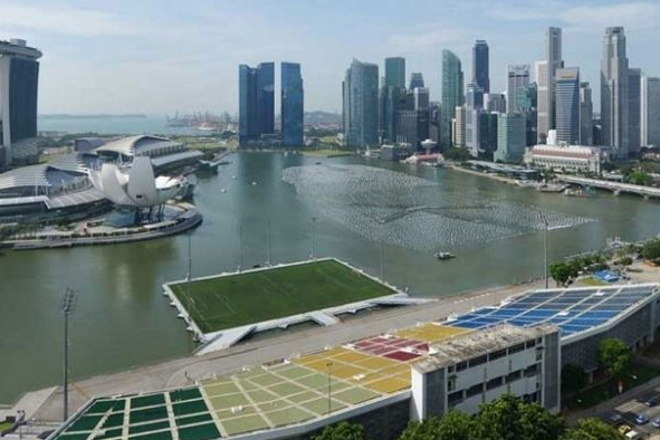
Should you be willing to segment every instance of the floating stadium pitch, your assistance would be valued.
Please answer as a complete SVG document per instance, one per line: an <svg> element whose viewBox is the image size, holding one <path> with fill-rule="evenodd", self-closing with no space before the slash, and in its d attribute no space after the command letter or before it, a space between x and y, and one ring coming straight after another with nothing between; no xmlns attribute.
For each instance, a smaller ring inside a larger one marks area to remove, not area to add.
<svg viewBox="0 0 660 440"><path fill-rule="evenodd" d="M286 327L303 321L312 320L323 325L328 325L338 322L334 315L351 312L381 304L394 305L416 301L395 288L336 259L321 259L227 274L218 275L168 283L164 285L165 292L172 300L172 304L179 309L180 317L185 320L201 342L207 343L220 337L229 338L229 342L223 342L215 349L226 348L252 332Z"/></svg>

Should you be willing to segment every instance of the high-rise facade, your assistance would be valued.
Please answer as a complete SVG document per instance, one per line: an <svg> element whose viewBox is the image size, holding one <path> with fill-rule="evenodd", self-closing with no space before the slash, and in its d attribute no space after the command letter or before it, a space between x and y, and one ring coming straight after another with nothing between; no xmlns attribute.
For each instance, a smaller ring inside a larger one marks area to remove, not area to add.
<svg viewBox="0 0 660 440"><path fill-rule="evenodd" d="M522 112L523 105L525 98L526 89L529 85L530 81L530 69L529 65L507 65L507 94L506 98L507 106L507 114Z"/></svg>
<svg viewBox="0 0 660 440"><path fill-rule="evenodd" d="M401 57L390 57L385 59L385 78L384 87L394 87L405 88L405 58Z"/></svg>
<svg viewBox="0 0 660 440"><path fill-rule="evenodd" d="M563 67L562 52L562 33L561 28L555 27L550 27L546 30L545 43L545 60L537 64L538 103L537 122L537 130L539 143L545 143L547 136L548 130L555 128L554 80L557 69Z"/></svg>
<svg viewBox="0 0 660 440"><path fill-rule="evenodd" d="M643 146L651 146L660 147L660 77L644 77L642 84L642 122L641 133Z"/></svg>
<svg viewBox="0 0 660 440"><path fill-rule="evenodd" d="M342 85L343 99L343 121L344 141L347 147L356 149L374 146L378 146L378 90L378 64L364 63L354 59L346 74Z"/></svg>
<svg viewBox="0 0 660 440"><path fill-rule="evenodd" d="M563 142L574 145L579 143L580 135L580 82L579 69L575 67L557 69L555 77L556 113L556 141Z"/></svg>
<svg viewBox="0 0 660 440"><path fill-rule="evenodd" d="M417 88L425 87L423 76L421 72L412 72L410 78L409 89L413 90Z"/></svg>
<svg viewBox="0 0 660 440"><path fill-rule="evenodd" d="M11 165L13 161L20 162L28 159L23 157L25 152L16 148L16 143L37 136L37 105L39 64L38 60L42 55L40 51L28 46L24 40L16 39L8 41L0 41L0 153L0 169Z"/></svg>
<svg viewBox="0 0 660 440"><path fill-rule="evenodd" d="M608 27L603 42L603 54L601 64L601 119L603 144L610 147L613 156L620 159L628 158L629 151L629 90L628 59L626 53L626 39L623 27Z"/></svg>
<svg viewBox="0 0 660 440"><path fill-rule="evenodd" d="M513 113L511 114L506 113L498 115L497 140L497 149L494 153L494 160L509 163L518 163L522 161L526 144L526 119L524 114L520 113Z"/></svg>
<svg viewBox="0 0 660 440"><path fill-rule="evenodd" d="M282 145L289 147L302 147L304 143L303 129L304 125L303 121L304 115L304 95L303 80L301 74L300 64L287 62L281 63L281 121Z"/></svg>
<svg viewBox="0 0 660 440"><path fill-rule="evenodd" d="M448 50L443 50L442 55L442 88L441 92L442 100L442 108L441 115L442 121L441 134L441 147L444 148L451 146L451 141L454 136L452 133L452 118L455 114L455 110L457 106L462 106L464 98L463 85L463 73L460 59L452 52Z"/></svg>
<svg viewBox="0 0 660 440"><path fill-rule="evenodd" d="M489 112L506 113L506 95L499 93L489 93L484 95L484 108Z"/></svg>
<svg viewBox="0 0 660 440"><path fill-rule="evenodd" d="M628 98L628 113L629 135L629 154L639 154L641 147L641 69L637 68L628 68L628 85L629 89Z"/></svg>
<svg viewBox="0 0 660 440"><path fill-rule="evenodd" d="M475 83L471 83L466 86L465 135L465 145L468 149L473 157L478 157L481 144L481 132L480 128L481 118L481 114L484 112L483 107L483 89Z"/></svg>
<svg viewBox="0 0 660 440"><path fill-rule="evenodd" d="M593 114L592 91L589 82L580 82L580 131L579 144L582 145L589 146L594 144L593 139Z"/></svg>
<svg viewBox="0 0 660 440"><path fill-rule="evenodd" d="M465 139L466 117L466 110L465 106L461 105L455 107L454 112L453 126L452 133L452 144L457 147L465 147Z"/></svg>
<svg viewBox="0 0 660 440"><path fill-rule="evenodd" d="M274 133L274 62L260 63L255 69L243 64L239 66L239 144L244 147L252 141L258 141L262 135Z"/></svg>
<svg viewBox="0 0 660 440"><path fill-rule="evenodd" d="M485 40L477 40L472 50L472 82L482 89L486 93L490 93L489 68L489 46Z"/></svg>

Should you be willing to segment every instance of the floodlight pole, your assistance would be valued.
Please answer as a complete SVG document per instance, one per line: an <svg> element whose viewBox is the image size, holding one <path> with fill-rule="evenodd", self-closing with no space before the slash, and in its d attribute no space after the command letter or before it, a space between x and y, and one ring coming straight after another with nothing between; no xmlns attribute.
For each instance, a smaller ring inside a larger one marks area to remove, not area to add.
<svg viewBox="0 0 660 440"><path fill-rule="evenodd" d="M271 248L270 239L270 223L271 222L267 221L267 227L266 231L267 235L266 234L267 242L267 253L266 266L270 266L271 255L271 251L270 246Z"/></svg>
<svg viewBox="0 0 660 440"><path fill-rule="evenodd" d="M242 269L243 263L243 226L241 223L239 226L239 265L238 269L239 273Z"/></svg>
<svg viewBox="0 0 660 440"><path fill-rule="evenodd" d="M330 367L333 365L332 362L327 362L326 365L327 369L328 389L328 408L327 413L330 414L331 410L331 382Z"/></svg>
<svg viewBox="0 0 660 440"><path fill-rule="evenodd" d="M311 221L312 219L311 238L311 250L310 259L314 259L315 257L315 225L317 218L312 216Z"/></svg>
<svg viewBox="0 0 660 440"><path fill-rule="evenodd" d="M544 240L543 238L544 244L544 279L545 289L548 289L548 231L549 225L547 219L543 213L539 210L539 215L544 225Z"/></svg>
<svg viewBox="0 0 660 440"><path fill-rule="evenodd" d="M380 277L381 281L384 281L384 244L385 243L381 242L380 251Z"/></svg>
<svg viewBox="0 0 660 440"><path fill-rule="evenodd" d="M62 310L64 317L64 342L63 347L64 351L63 380L63 420L66 421L68 417L68 320L69 314L74 310L75 293L71 288L67 288L64 295L62 305Z"/></svg>

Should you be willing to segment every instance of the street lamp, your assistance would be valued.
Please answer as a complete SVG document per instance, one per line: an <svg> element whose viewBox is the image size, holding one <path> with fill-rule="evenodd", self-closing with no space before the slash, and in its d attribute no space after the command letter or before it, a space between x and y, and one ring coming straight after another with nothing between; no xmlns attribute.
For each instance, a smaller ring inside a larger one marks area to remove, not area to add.
<svg viewBox="0 0 660 440"><path fill-rule="evenodd" d="M327 413L330 414L331 410L331 382L330 367L333 365L332 362L327 362L326 365L327 370L328 388L328 408Z"/></svg>
<svg viewBox="0 0 660 440"><path fill-rule="evenodd" d="M311 248L310 259L314 259L315 257L315 223L317 219L316 217L312 217L311 220L312 220L311 233Z"/></svg>
<svg viewBox="0 0 660 440"><path fill-rule="evenodd" d="M70 288L67 288L64 295L62 305L62 310L64 317L64 344L63 348L64 350L63 393L63 420L66 421L68 417L68 320L69 314L73 311L75 304L75 300L76 294L74 290Z"/></svg>

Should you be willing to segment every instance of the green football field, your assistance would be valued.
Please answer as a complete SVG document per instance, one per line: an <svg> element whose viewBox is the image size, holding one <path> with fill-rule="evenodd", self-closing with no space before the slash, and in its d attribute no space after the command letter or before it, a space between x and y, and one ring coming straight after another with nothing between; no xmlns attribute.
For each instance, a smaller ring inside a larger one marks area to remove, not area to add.
<svg viewBox="0 0 660 440"><path fill-rule="evenodd" d="M333 260L325 260L298 265L194 281L190 283L184 282L168 285L172 291L203 333L207 333L220 330L298 314L396 293L395 291Z"/></svg>

